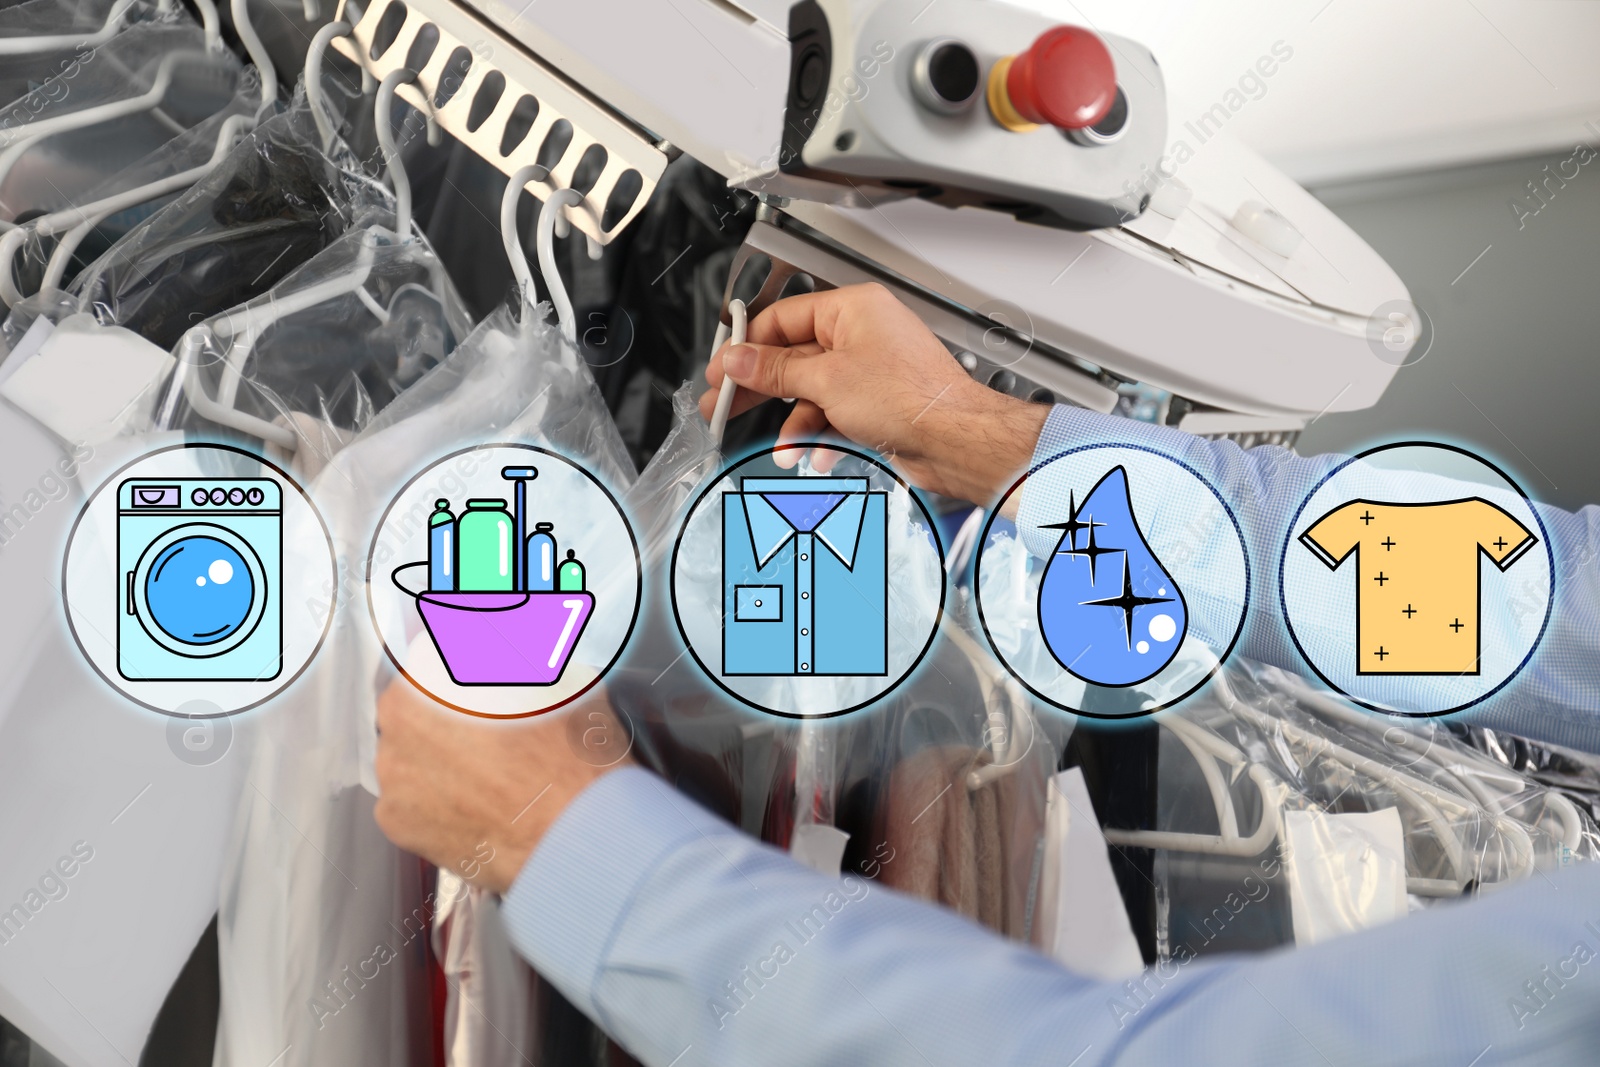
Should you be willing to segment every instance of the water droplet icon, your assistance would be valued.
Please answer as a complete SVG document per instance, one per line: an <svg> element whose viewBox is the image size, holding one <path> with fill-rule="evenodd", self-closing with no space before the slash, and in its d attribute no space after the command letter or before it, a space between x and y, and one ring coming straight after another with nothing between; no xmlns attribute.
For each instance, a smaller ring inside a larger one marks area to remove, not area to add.
<svg viewBox="0 0 1600 1067"><path fill-rule="evenodd" d="M1150 549L1135 517L1125 468L1118 466L1105 474L1080 505L1071 496L1068 521L1042 527L1063 531L1040 582L1039 615L1042 635L1051 654L1070 674L1092 684L1122 688L1150 679L1172 661L1187 630L1187 612L1181 589Z"/></svg>

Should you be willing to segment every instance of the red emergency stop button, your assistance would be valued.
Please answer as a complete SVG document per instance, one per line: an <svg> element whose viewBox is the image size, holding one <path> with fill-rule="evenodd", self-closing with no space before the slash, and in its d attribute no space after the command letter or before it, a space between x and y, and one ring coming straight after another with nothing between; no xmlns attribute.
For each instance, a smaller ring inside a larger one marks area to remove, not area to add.
<svg viewBox="0 0 1600 1067"><path fill-rule="evenodd" d="M1021 132L1045 123L1068 131L1090 127L1101 121L1115 104L1117 90L1114 61L1105 43L1095 33L1079 27L1057 26L1041 34L1025 52L999 60L991 70L988 82L988 102L996 120L1008 129Z"/></svg>

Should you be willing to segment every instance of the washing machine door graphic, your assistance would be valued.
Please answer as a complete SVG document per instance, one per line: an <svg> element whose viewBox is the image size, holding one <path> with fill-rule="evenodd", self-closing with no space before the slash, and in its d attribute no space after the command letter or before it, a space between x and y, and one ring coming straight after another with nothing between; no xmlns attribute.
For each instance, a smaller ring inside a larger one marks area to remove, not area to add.
<svg viewBox="0 0 1600 1067"><path fill-rule="evenodd" d="M128 608L151 638L173 653L193 658L221 656L247 640L264 616L268 593L265 571L256 551L235 532L211 523L190 523L165 531L146 548L135 571L128 575Z"/></svg>

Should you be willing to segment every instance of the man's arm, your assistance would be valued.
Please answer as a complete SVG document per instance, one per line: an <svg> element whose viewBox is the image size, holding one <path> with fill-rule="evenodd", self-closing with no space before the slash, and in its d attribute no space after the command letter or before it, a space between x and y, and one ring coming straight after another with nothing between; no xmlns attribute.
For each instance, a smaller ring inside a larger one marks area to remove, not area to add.
<svg viewBox="0 0 1600 1067"><path fill-rule="evenodd" d="M1177 430L1063 406L1052 409L997 393L973 381L920 320L880 286L866 284L777 301L750 322L747 345L728 348L706 368L708 381L717 387L728 372L739 385L735 413L771 397L798 397L782 433L785 441L813 439L830 430L888 456L914 484L989 507L1028 469L1074 446L1096 441L1145 444L1187 463L1211 481L1230 503L1243 528L1256 586L1240 654L1301 673L1307 668L1276 610L1279 555L1295 508L1345 456L1301 457L1280 447L1260 447L1246 451L1231 442L1206 440ZM1551 540L1556 572L1552 617L1534 658L1505 689L1466 714L1470 722L1588 751L1600 750L1600 507L1590 506L1575 514L1535 504ZM1008 503L1021 503L1024 526L1031 510L1065 509L1067 492L1052 493L1048 478L1036 478ZM702 410L709 412L715 394L702 397Z"/></svg>
<svg viewBox="0 0 1600 1067"><path fill-rule="evenodd" d="M1296 951L1202 963L1184 956L1121 985L1085 979L944 909L904 897L858 877L826 878L724 823L625 758L625 731L587 728L605 701L592 697L576 710L582 731L571 731L572 712L512 723L470 719L427 700L402 679L385 692L379 707L379 824L397 844L504 896L504 920L518 950L569 999L651 1067L811 1067L856 1064L890 1067L1228 1064L1243 1067L1323 1067L1350 1064L1592 1063L1600 1024L1600 864L1561 872L1462 906L1442 906L1384 927Z"/></svg>
<svg viewBox="0 0 1600 1067"><path fill-rule="evenodd" d="M1320 946L1222 962L1176 961L1122 985L1086 980L943 909L906 898L858 877L826 878L719 821L645 770L631 769L605 777L578 796L539 845L504 900L504 915L516 947L572 1001L650 1067L867 1064L896 1067L1223 1063L1247 1067L1325 1067L1330 1064L1472 1064L1492 1047L1492 1063L1590 1063L1600 1034L1600 973L1584 972L1535 996L1523 984L1541 984L1583 944L1600 953L1600 868L1562 874L1462 907L1446 907Z"/></svg>

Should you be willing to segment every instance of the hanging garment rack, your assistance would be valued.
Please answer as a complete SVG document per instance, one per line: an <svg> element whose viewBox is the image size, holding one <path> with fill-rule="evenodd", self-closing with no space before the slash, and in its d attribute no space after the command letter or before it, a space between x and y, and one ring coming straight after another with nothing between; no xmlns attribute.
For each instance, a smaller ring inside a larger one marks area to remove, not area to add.
<svg viewBox="0 0 1600 1067"><path fill-rule="evenodd" d="M487 23L448 1L376 0L361 11L349 0L341 0L336 18L351 25L350 35L333 39L332 46L376 80L407 66L413 46L426 31L437 40L412 82L398 86L397 95L436 120L439 126L509 176L529 164L543 165L544 177L526 186L542 202L561 189L572 189L583 197L567 214L571 224L601 246L609 243L643 209L669 161L670 147L598 102ZM396 32L392 11L403 15ZM598 175L592 175L596 159L603 159Z"/></svg>

